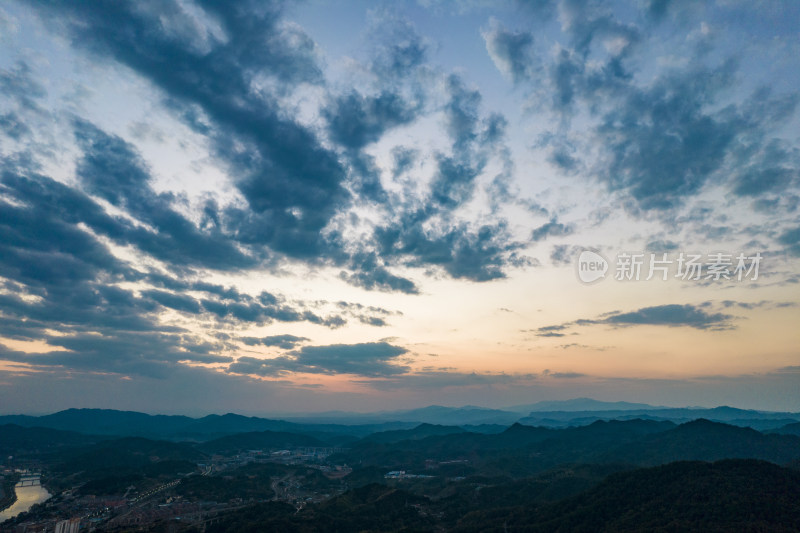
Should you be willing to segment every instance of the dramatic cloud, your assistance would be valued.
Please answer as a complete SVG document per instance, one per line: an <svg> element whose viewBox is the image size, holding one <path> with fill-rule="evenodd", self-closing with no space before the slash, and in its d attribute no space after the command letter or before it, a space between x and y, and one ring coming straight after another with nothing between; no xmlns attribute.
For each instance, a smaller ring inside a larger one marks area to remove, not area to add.
<svg viewBox="0 0 800 533"><path fill-rule="evenodd" d="M489 29L483 32L483 37L485 41L487 50L496 67L515 83L531 79L535 74L537 63L533 47L533 36L527 32L510 32L503 28L497 20L492 20Z"/></svg>
<svg viewBox="0 0 800 533"><path fill-rule="evenodd" d="M583 247L567 245L554 245L550 255L551 262L555 265L560 266L571 265L580 252L586 249Z"/></svg>
<svg viewBox="0 0 800 533"><path fill-rule="evenodd" d="M131 68L163 92L166 102L176 115L197 131L208 136L216 155L238 176L237 185L252 211L233 209L226 214L239 239L245 242L265 244L288 255L307 257L325 248L319 233L340 206L349 200L342 184L345 174L335 155L323 148L311 132L296 122L283 117L274 98L252 89L252 84L263 76L284 84L315 83L320 77L310 40L296 29L289 30L279 22L280 9L273 5L253 12L243 3L203 4L203 8L221 24L226 40L206 38L202 44L181 38L159 21L166 19L189 25L193 22L178 3L167 3L140 10L115 2L80 4L65 2L40 6L47 14L58 18L58 23L76 46L117 61Z"/></svg>
<svg viewBox="0 0 800 533"><path fill-rule="evenodd" d="M187 335L164 333L126 332L118 330L107 336L88 333L65 336L50 336L45 339L50 345L60 349L44 353L27 353L1 348L0 355L4 359L42 368L57 367L70 371L89 372L110 372L128 376L141 376L167 379L183 365L179 362L210 363L226 363L232 361L231 357L218 355L213 353L220 348Z"/></svg>
<svg viewBox="0 0 800 533"><path fill-rule="evenodd" d="M548 377L558 379L570 379L586 377L586 374L575 372L559 372L551 371L548 369L542 370L542 375Z"/></svg>
<svg viewBox="0 0 800 533"><path fill-rule="evenodd" d="M793 255L800 257L800 226L795 228L786 230L779 236L778 241L780 244L785 245L788 252Z"/></svg>
<svg viewBox="0 0 800 533"><path fill-rule="evenodd" d="M310 339L287 334L282 335L275 335L261 338L249 337L245 337L241 339L245 344L250 346L261 345L269 347L276 347L287 350L294 348L296 345Z"/></svg>
<svg viewBox="0 0 800 533"><path fill-rule="evenodd" d="M663 325L675 327L682 326L704 330L708 329L715 330L724 329L730 327L728 322L733 316L720 313L708 313L692 305L663 305L644 308L632 312L613 314L605 318L604 322L617 325Z"/></svg>
<svg viewBox="0 0 800 533"><path fill-rule="evenodd" d="M370 69L385 82L395 83L414 76L421 69L425 66L429 52L429 43L420 35L409 21L398 15L387 11L381 11L372 14L370 32L372 51L372 58Z"/></svg>
<svg viewBox="0 0 800 533"><path fill-rule="evenodd" d="M579 319L571 322L537 328L535 332L538 337L562 337L570 333L566 332L572 327L602 324L620 326L653 325L675 327L687 327L702 330L719 331L733 328L731 321L734 317L729 314L708 312L702 308L708 305L699 306L689 305L668 304L664 305L647 307L629 312L611 312L598 319Z"/></svg>
<svg viewBox="0 0 800 533"><path fill-rule="evenodd" d="M341 272L340 277L352 284L370 290L396 291L411 294L417 294L419 291L414 282L405 278L395 275L388 271L378 258L377 254L373 253L359 253L352 258L354 273L349 273L345 271Z"/></svg>
<svg viewBox="0 0 800 533"><path fill-rule="evenodd" d="M723 168L726 160L734 156L744 138L764 135L757 132L792 113L795 100L774 100L760 94L739 109L727 107L715 112L705 110L714 104L716 95L732 84L737 64L729 61L713 69L701 67L667 75L658 80L649 88L637 90L622 102L621 106L607 113L597 131L600 141L609 153L610 158L600 177L614 190L626 190L646 209L664 209L673 207L682 202L684 197L696 194L715 173ZM760 190L768 190L772 185L764 182ZM666 130L675 135L663 135Z"/></svg>
<svg viewBox="0 0 800 533"><path fill-rule="evenodd" d="M568 176L585 167L611 190L628 195L644 210L664 210L678 207L716 178L728 180L735 195L756 196L797 183L800 165L796 152L779 139L769 137L771 131L794 115L798 94L774 94L762 86L735 104L725 105L728 90L737 84L741 66L735 55L710 62L709 44L695 43L694 56L678 68L665 68L655 79L641 80L630 67L647 49L643 30L623 21L603 4L566 0L560 3L561 24L569 37L568 46L558 48L543 65L547 74L543 80L527 71L534 65L533 33L505 31L496 21L484 35L490 55L500 71L511 75L513 81L538 89L536 98L550 98L549 108L562 117L581 116L581 130L591 118L591 142L572 128L563 128L545 137L550 150L548 160ZM665 16L667 3L651 3L651 15ZM600 150L598 158L578 155L593 146Z"/></svg>
<svg viewBox="0 0 800 533"><path fill-rule="evenodd" d="M543 240L550 236L565 236L571 234L573 230L570 226L559 223L554 219L547 223L534 229L531 237L533 241L538 241Z"/></svg>
<svg viewBox="0 0 800 533"><path fill-rule="evenodd" d="M671 328L678 341L709 331L709 359L756 326L769 341L740 340L753 368L782 367L794 347L785 327L796 304L779 292L798 283L800 178L797 9L780 3L768 9L735 2L537 0L499 3L429 2L337 9L316 2L175 0L145 2L37 0L0 5L0 273L0 367L90 382L96 377L186 386L193 379L227 391L232 383L277 394L330 380L376 396L384 385L393 392L506 388L584 380L581 353L602 349L569 341L593 327L628 348L649 325ZM614 252L761 254L761 277L722 284L674 279L642 286L640 304L631 306L632 283L609 294L610 280L587 288L574 278L574 260L583 249ZM0 397L17 382L2 370ZM656 372L631 362L630 373Z"/></svg>
<svg viewBox="0 0 800 533"><path fill-rule="evenodd" d="M472 200L475 194L476 180L484 171L492 155L501 148L504 141L506 120L495 113L484 117L480 111L481 94L468 87L459 76L451 75L444 80L447 100L443 108L444 126L450 139L450 154L436 153L434 157L436 171L431 181L428 202L422 206L414 206L402 212L394 223L376 228L375 233L379 254L389 261L400 261L409 266L439 266L452 277L483 281L504 277L506 267L524 262L515 252L523 246L511 238L505 219L477 226L465 223L447 223L456 211Z"/></svg>
<svg viewBox="0 0 800 533"><path fill-rule="evenodd" d="M416 111L409 103L404 101L401 96L393 93L384 92L376 96L368 97L353 93L337 98L325 111L333 139L346 148L354 149L361 148L365 145L378 139L391 127L407 123L414 119Z"/></svg>
<svg viewBox="0 0 800 533"><path fill-rule="evenodd" d="M229 366L228 371L241 374L252 374L266 376L280 376L293 373L330 374L353 374L370 377L391 376L408 372L409 367L397 363L398 357L406 353L406 349L383 342L346 345L342 344L323 346L304 346L288 355L269 359L261 359L250 357L241 357L234 363Z"/></svg>
<svg viewBox="0 0 800 533"><path fill-rule="evenodd" d="M476 389L490 390L495 387L501 389L508 386L529 386L536 381L536 375L532 374L480 373L474 372L468 373L458 372L451 369L427 369L408 375L387 378L376 381L362 383L379 389L421 391L431 391L447 389L464 391L473 394Z"/></svg>
<svg viewBox="0 0 800 533"><path fill-rule="evenodd" d="M131 228L127 234L128 242L159 259L184 266L205 266L218 269L253 266L255 261L243 253L227 238L215 228L202 232L192 223L173 209L169 195L156 195L149 186L151 179L141 158L129 144L117 137L110 136L88 123L80 121L76 126L76 136L85 153L75 172L88 193L104 198L114 205L125 209L136 218L152 227L154 231L148 231L140 227Z"/></svg>
<svg viewBox="0 0 800 533"><path fill-rule="evenodd" d="M569 325L563 324L559 325L544 326L536 329L535 331L537 336L542 337L562 337L566 334L561 332L568 328Z"/></svg>

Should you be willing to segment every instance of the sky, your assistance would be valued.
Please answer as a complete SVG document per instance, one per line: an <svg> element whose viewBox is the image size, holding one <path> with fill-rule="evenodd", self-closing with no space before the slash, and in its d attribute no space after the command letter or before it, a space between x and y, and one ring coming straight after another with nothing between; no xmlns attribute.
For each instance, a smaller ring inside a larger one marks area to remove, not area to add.
<svg viewBox="0 0 800 533"><path fill-rule="evenodd" d="M436 405L499 407L579 397L680 406L717 406L800 412L800 2L786 1L592 0L335 2L169 0L80 2L34 0L0 5L0 412L38 414L79 406L197 415L230 412L259 415L340 410L365 412Z"/></svg>

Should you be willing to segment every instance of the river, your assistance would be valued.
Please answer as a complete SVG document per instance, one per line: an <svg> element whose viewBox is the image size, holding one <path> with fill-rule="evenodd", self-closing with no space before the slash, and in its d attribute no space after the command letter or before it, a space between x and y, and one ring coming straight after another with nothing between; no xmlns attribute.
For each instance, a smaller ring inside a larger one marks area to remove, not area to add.
<svg viewBox="0 0 800 533"><path fill-rule="evenodd" d="M46 501L51 495L42 485L29 485L24 487L16 486L14 489L18 499L8 508L0 512L0 523L30 509L35 504Z"/></svg>

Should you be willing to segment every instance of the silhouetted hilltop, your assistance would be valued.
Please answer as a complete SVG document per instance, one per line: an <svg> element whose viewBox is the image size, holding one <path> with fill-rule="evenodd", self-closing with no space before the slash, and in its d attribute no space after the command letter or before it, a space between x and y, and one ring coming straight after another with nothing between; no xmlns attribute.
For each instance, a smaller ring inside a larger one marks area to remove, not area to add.
<svg viewBox="0 0 800 533"><path fill-rule="evenodd" d="M628 420L636 418L683 423L701 418L756 429L772 429L793 422L800 422L800 413L770 412L740 409L726 406L710 408L628 408L624 409L550 410L531 411L526 417L520 418L519 422L528 425L542 425L552 427L561 427L585 425L598 420Z"/></svg>
<svg viewBox="0 0 800 533"><path fill-rule="evenodd" d="M711 461L728 458L752 458L785 464L800 456L800 437L785 435L766 435L749 428L743 428L701 419L683 424L666 432L650 435L629 444L610 451L597 458L604 460L627 460L635 464L653 465L682 460L698 460Z"/></svg>
<svg viewBox="0 0 800 533"><path fill-rule="evenodd" d="M538 407L561 406L563 410L531 411L527 417L518 412L469 406L460 407L430 406L412 410L369 413L333 413L301 416L295 415L288 420L239 415L232 413L194 418L178 415L156 415L106 409L69 409L45 416L12 415L0 416L0 424L14 424L25 427L42 427L96 435L135 436L157 439L204 441L238 433L264 431L286 432L309 435L330 442L334 434L340 443L349 442L378 432L408 430L423 424L456 427L476 433L498 433L514 423L555 428L585 426L600 420L641 420L666 421L680 424L701 418L766 431L782 428L800 422L800 413L779 413L740 409L724 406L711 409L697 408L660 408L622 402L600 402L586 398L562 402L542 402ZM592 409L574 410L582 406Z"/></svg>
<svg viewBox="0 0 800 533"><path fill-rule="evenodd" d="M595 532L599 531L636 532L678 531L683 532L744 532L748 531L793 532L800 530L800 472L755 460L725 460L714 463L696 462L677 462L657 467L613 474L593 489L554 504L538 507L524 507L505 513L476 511L464 517L456 531L490 532L513 531L544 532Z"/></svg>
<svg viewBox="0 0 800 533"><path fill-rule="evenodd" d="M543 411L597 411L620 410L638 410L665 409L665 407L660 407L642 403L635 403L620 401L609 402L605 401L600 401L589 398L577 398L568 400L542 401L531 404L514 406L508 409L520 412Z"/></svg>
<svg viewBox="0 0 800 533"><path fill-rule="evenodd" d="M405 430L394 430L374 433L362 439L362 442L376 442L389 443L398 442L406 440L418 440L426 437L438 435L449 435L453 434L464 433L465 430L457 426L447 426L424 423L414 428Z"/></svg>
<svg viewBox="0 0 800 533"><path fill-rule="evenodd" d="M794 423L789 423L778 428L773 429L765 432L768 433L779 434L800 436L800 422L792 422Z"/></svg>
<svg viewBox="0 0 800 533"><path fill-rule="evenodd" d="M83 434L71 431L66 431L37 427L24 427L14 424L0 425L0 456L34 455L41 453L48 453L72 447L85 446L103 440L103 438Z"/></svg>

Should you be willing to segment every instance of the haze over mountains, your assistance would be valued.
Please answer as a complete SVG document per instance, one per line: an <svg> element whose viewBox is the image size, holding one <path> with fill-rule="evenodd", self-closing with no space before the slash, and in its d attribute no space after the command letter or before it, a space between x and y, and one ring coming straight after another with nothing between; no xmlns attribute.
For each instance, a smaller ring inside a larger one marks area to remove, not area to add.
<svg viewBox="0 0 800 533"><path fill-rule="evenodd" d="M652 406L625 402L605 402L582 398L573 400L541 402L502 410L472 406L456 407L432 406L410 410L369 413L325 413L277 418L248 417L231 413L220 415L213 414L198 418L180 415L152 415L138 412L97 409L70 409L43 416L17 415L0 415L0 425L13 424L18 426L55 429L95 435L132 436L174 440L206 440L240 433L264 431L298 433L314 437L336 435L351 440L379 432L411 429L421 424L456 426L476 433L499 433L514 423L551 428L564 428L588 425L596 421L643 419L680 424L700 418L731 425L778 433L799 434L800 413L785 413L739 409L725 406L710 408L691 407L681 408Z"/></svg>

